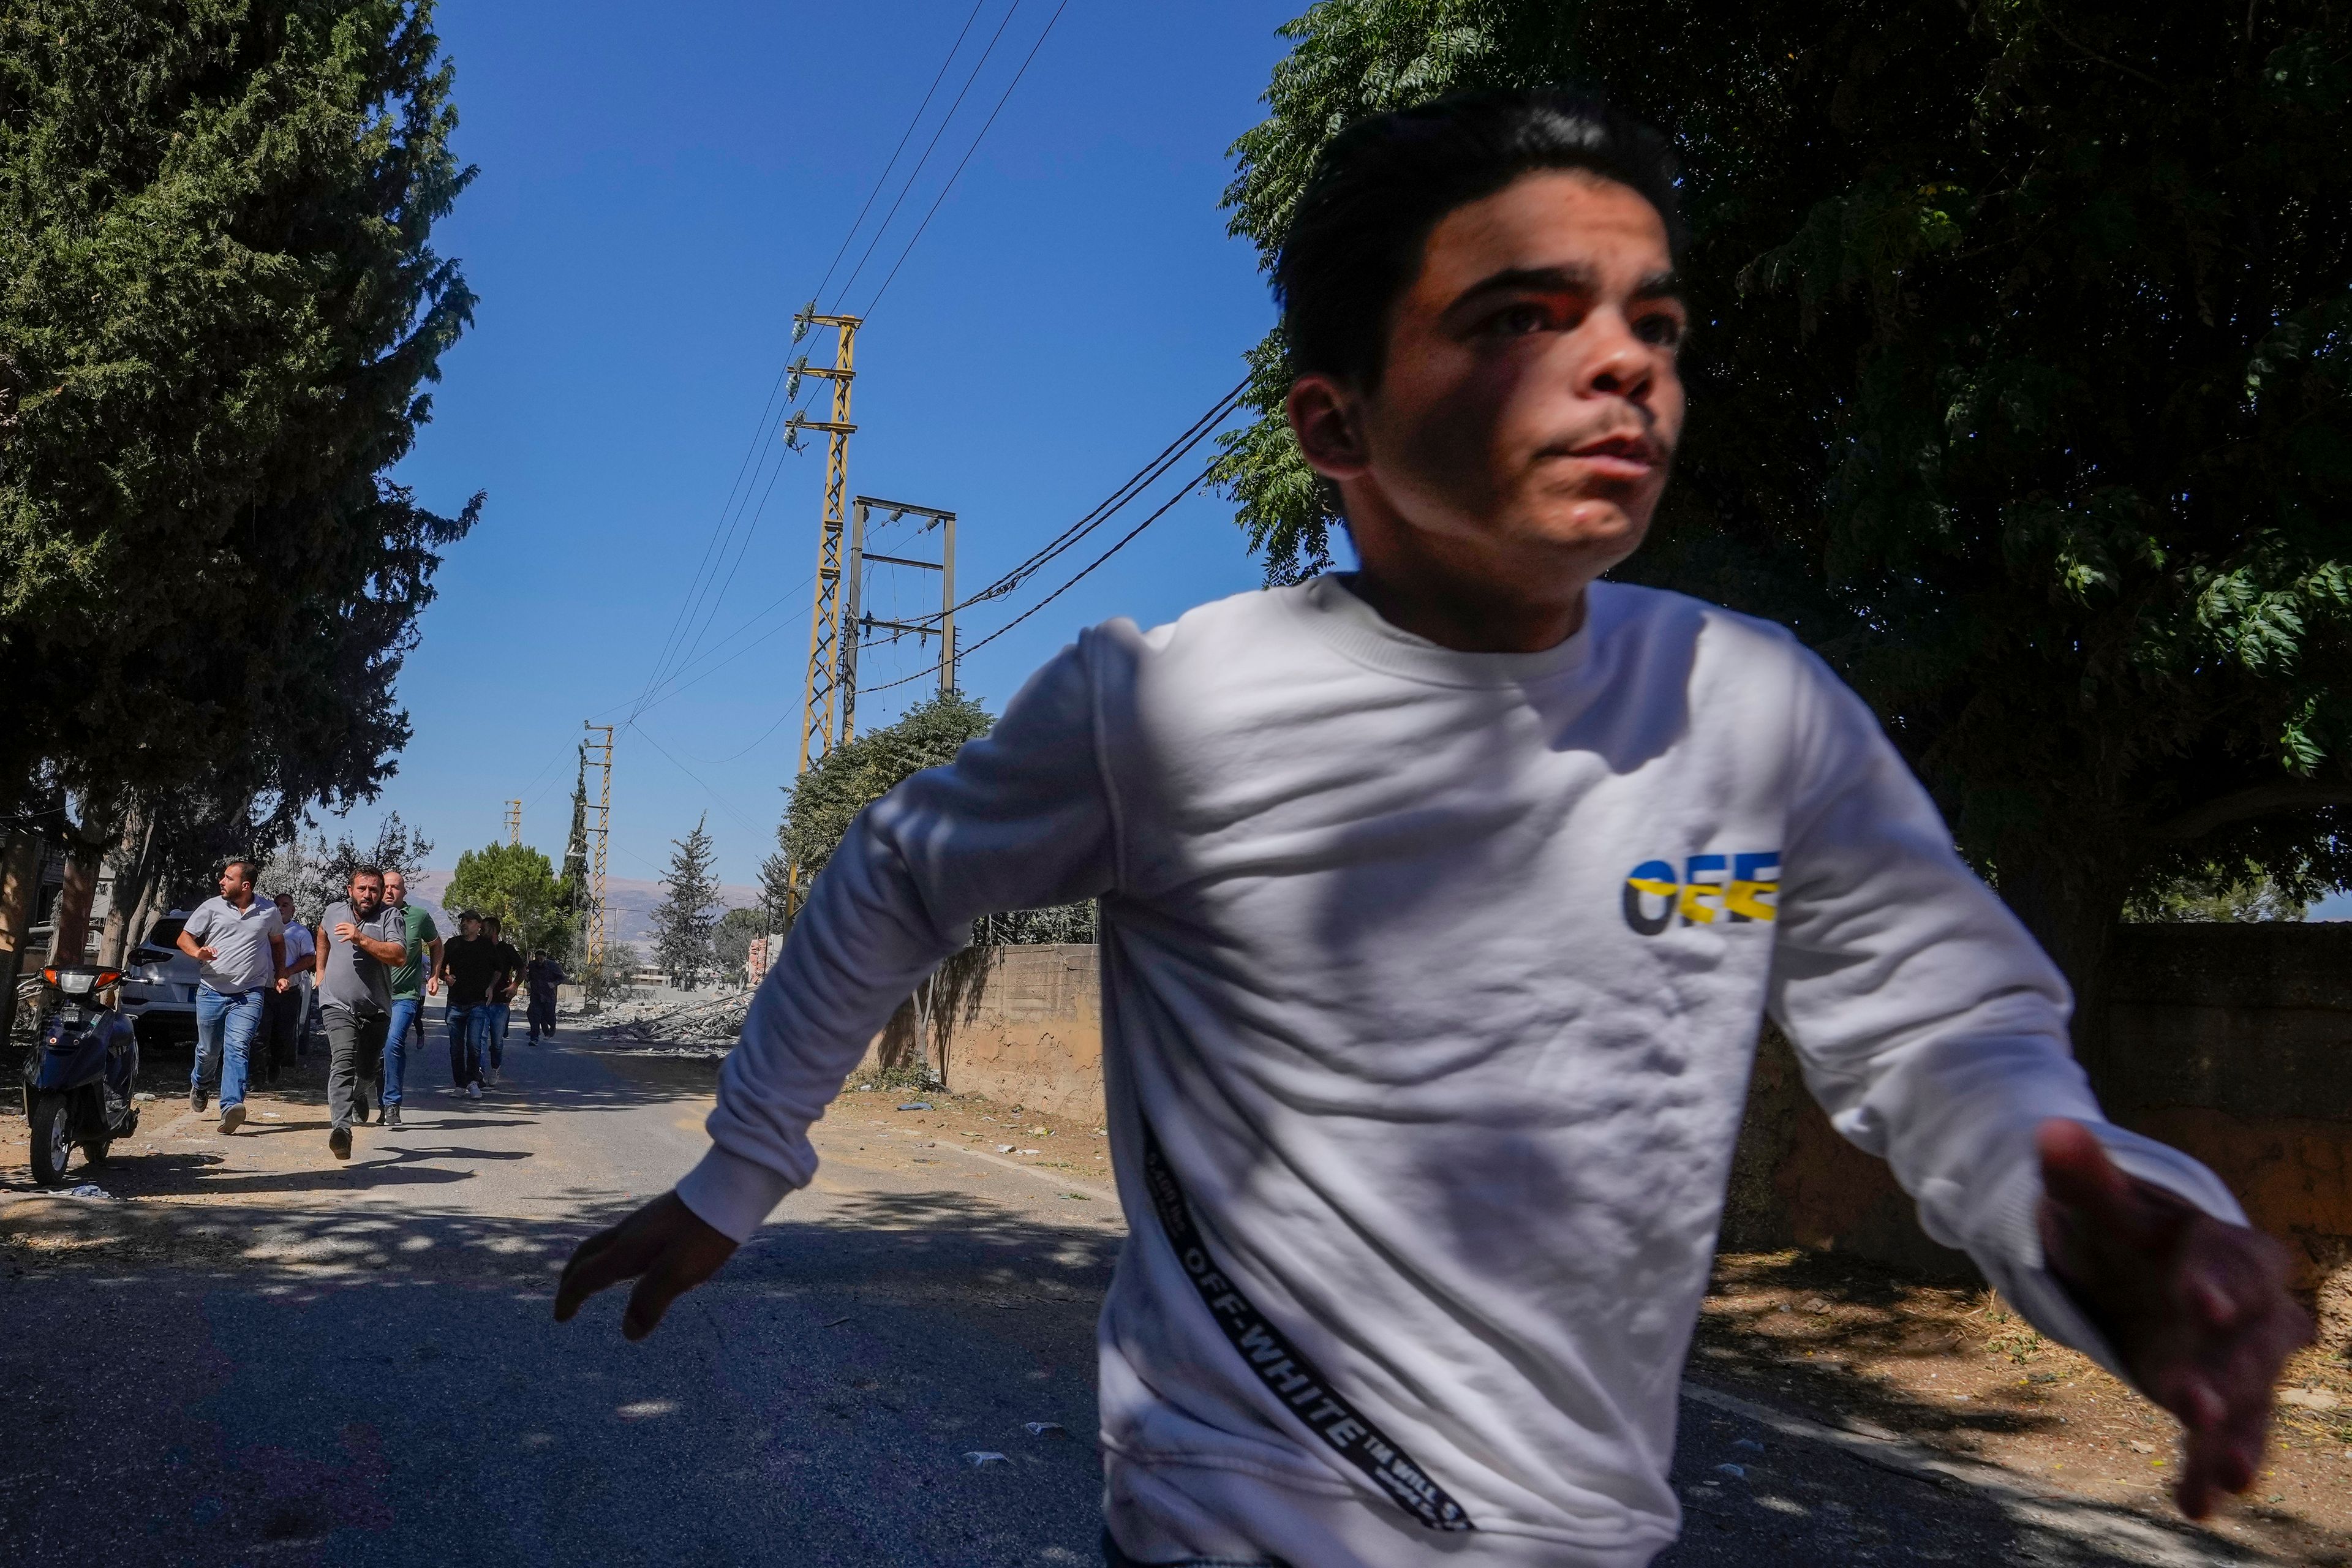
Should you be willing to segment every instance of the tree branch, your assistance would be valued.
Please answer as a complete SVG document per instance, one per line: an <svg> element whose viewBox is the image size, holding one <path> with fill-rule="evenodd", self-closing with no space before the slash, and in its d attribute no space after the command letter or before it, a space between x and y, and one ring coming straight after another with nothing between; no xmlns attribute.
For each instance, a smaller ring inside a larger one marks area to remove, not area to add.
<svg viewBox="0 0 2352 1568"><path fill-rule="evenodd" d="M2178 841L2193 840L2228 825L2279 812L2352 805L2352 785L2297 780L2286 780L2253 786L2220 796L2181 813L2150 829L2152 837Z"/></svg>

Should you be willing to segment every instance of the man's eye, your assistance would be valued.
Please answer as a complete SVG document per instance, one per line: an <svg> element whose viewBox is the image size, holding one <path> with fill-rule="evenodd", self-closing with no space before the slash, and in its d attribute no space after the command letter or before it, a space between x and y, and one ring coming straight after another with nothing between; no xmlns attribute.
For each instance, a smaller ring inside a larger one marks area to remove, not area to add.
<svg viewBox="0 0 2352 1568"><path fill-rule="evenodd" d="M1685 334L1685 325L1678 318L1665 313L1657 313L1642 318L1634 323L1634 334L1643 342L1660 347L1675 347L1680 343Z"/></svg>
<svg viewBox="0 0 2352 1568"><path fill-rule="evenodd" d="M1495 317L1492 323L1493 329L1500 335L1515 336L1531 334L1544 331L1549 323L1549 315L1542 307L1533 304L1521 304L1507 308Z"/></svg>

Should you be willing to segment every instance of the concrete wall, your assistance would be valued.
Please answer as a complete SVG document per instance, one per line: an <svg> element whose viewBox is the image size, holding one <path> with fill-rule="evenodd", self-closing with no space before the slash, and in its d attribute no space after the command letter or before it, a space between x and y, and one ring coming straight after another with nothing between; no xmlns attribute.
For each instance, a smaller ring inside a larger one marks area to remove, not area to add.
<svg viewBox="0 0 2352 1568"><path fill-rule="evenodd" d="M1102 1030L1097 950L1094 945L1034 945L972 947L948 963L925 990L902 1006L870 1048L862 1070L903 1069L929 1064L954 1092L981 1094L992 1100L1097 1127L1103 1125Z"/></svg>
<svg viewBox="0 0 2352 1568"><path fill-rule="evenodd" d="M2186 1150L2215 1170L2242 1199L2253 1224L2286 1243L2298 1266L2298 1286L2315 1295L2331 1343L2352 1338L2352 923L2125 926L2117 935L2107 1029L2079 1050L2103 1104L2116 1121ZM1734 1249L1798 1245L1844 1249L1948 1276L1967 1274L1968 1261L1927 1239L1884 1166L1840 1140L1803 1089L1786 1042L1767 1035L1735 1165L1724 1243Z"/></svg>
<svg viewBox="0 0 2352 1568"><path fill-rule="evenodd" d="M2335 1339L2352 1335L2352 923L2128 926L2119 932L2109 1032L2082 1053L2103 1102L2116 1121L2185 1149L2215 1169L2240 1196L2255 1224L2288 1244ZM945 966L927 994L903 1007L869 1050L865 1070L931 1065L952 1089L1101 1126L1102 1042L1097 951L1090 946L1014 946L970 949ZM1969 1260L1927 1240L1884 1164L1839 1138L1804 1089L1788 1044L1769 1029L1761 1047L1729 1190L1723 1244L1733 1250L1797 1246L1848 1250L1950 1279L1970 1276Z"/></svg>

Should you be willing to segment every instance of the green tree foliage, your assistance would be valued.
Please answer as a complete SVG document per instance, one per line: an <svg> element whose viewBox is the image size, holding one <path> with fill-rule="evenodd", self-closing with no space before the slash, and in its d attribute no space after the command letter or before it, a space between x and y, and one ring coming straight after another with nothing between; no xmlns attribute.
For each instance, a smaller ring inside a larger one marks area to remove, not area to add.
<svg viewBox="0 0 2352 1568"><path fill-rule="evenodd" d="M821 870L858 814L915 772L950 763L963 743L986 734L994 721L982 705L958 691L941 694L914 707L891 725L861 735L834 749L803 773L790 788L786 814L778 832L782 856L799 866L804 883Z"/></svg>
<svg viewBox="0 0 2352 1568"><path fill-rule="evenodd" d="M500 919L504 939L526 955L536 949L562 955L571 950L571 914L563 905L562 886L545 853L527 846L493 843L478 850L462 851L442 900L452 916L467 908Z"/></svg>
<svg viewBox="0 0 2352 1568"><path fill-rule="evenodd" d="M584 746L581 749L570 825L561 875L562 907L567 913L577 915L583 910L588 873Z"/></svg>
<svg viewBox="0 0 2352 1568"><path fill-rule="evenodd" d="M655 913L655 964L670 976L672 986L683 989L697 986L714 966L712 938L719 917L719 888L715 872L715 848L706 830L707 814L685 839L673 841L673 856L663 883L667 894Z"/></svg>
<svg viewBox="0 0 2352 1568"><path fill-rule="evenodd" d="M814 764L790 788L787 813L779 831L780 850L762 866L762 904L780 910L784 904L785 870L796 858L805 879L821 870L858 814L915 772L950 763L964 742L986 735L995 721L984 707L958 691L940 695L911 710L891 726L855 738ZM979 923L973 933L976 945L1096 941L1096 907L1089 901L1076 905L997 914Z"/></svg>
<svg viewBox="0 0 2352 1568"><path fill-rule="evenodd" d="M1324 0L1291 25L1263 123L1236 142L1232 226L1271 252L1322 139L1353 118L1465 85L1584 80L1670 130L1684 155L1693 237L1685 267L1698 326L1685 355L1692 426L1652 543L1621 572L1787 622L1859 689L1937 795L1960 841L2086 991L2094 994L2108 931L2126 902L2212 866L2256 865L2294 901L2352 877L2352 11L2307 0L2233 8L2175 0L1872 0L1833 6L1568 0ZM1228 439L1219 472L1276 578L1311 572L1329 559L1328 513L1281 425L1282 344L1257 351L1259 423Z"/></svg>
<svg viewBox="0 0 2352 1568"><path fill-rule="evenodd" d="M93 820L133 795L156 811L174 791L255 811L266 842L280 840L308 805L372 796L410 731L393 689L443 549L471 527L479 498L456 519L434 514L386 477L431 411L420 391L470 318L474 297L428 237L471 175L451 155L450 75L431 26L431 0L7 0L0 5L0 780L9 791L46 778L76 794Z"/></svg>
<svg viewBox="0 0 2352 1568"><path fill-rule="evenodd" d="M752 942L769 930L763 910L758 908L731 908L719 917L712 931L711 943L716 969L722 977L740 978L746 971Z"/></svg>

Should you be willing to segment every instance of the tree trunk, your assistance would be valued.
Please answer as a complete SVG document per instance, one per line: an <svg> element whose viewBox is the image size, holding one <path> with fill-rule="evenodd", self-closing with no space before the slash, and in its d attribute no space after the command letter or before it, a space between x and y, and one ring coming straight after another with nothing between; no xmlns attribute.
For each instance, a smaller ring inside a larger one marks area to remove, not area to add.
<svg viewBox="0 0 2352 1568"><path fill-rule="evenodd" d="M35 911L45 846L43 837L37 832L20 828L9 833L5 856L0 856L0 1044L7 1040L16 1012L16 984L21 974L26 937Z"/></svg>
<svg viewBox="0 0 2352 1568"><path fill-rule="evenodd" d="M120 968L130 945L143 928L142 918L153 879L156 832L152 814L133 810L130 815L116 854L112 900L103 930L97 961L101 967Z"/></svg>
<svg viewBox="0 0 2352 1568"><path fill-rule="evenodd" d="M89 916L99 873L104 858L104 847L77 837L68 837L64 880L54 917L50 952L51 963L76 964L88 962Z"/></svg>

